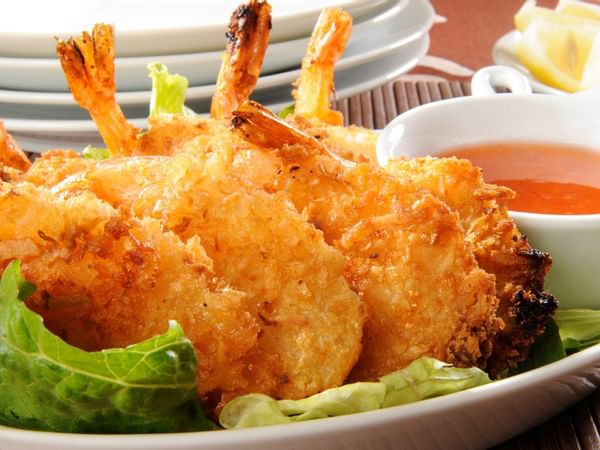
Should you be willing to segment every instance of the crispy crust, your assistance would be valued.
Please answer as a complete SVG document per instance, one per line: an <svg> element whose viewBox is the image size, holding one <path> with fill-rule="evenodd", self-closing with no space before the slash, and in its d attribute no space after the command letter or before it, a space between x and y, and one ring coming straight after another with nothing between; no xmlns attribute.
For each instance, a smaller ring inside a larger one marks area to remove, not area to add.
<svg viewBox="0 0 600 450"><path fill-rule="evenodd" d="M544 278L551 265L551 257L546 253L532 248L509 216L505 204L514 194L510 189L485 183L480 170L467 161L454 158L415 158L417 159L392 161L386 169L395 176L418 184L445 202L459 215L468 240L473 244L474 254L480 266L487 272L494 275L496 280L496 290L499 301L498 314L506 325L495 339L492 353L488 359L480 364L494 376L526 358L528 350L537 335L543 332L547 321L558 305L557 301L550 293L543 291Z"/></svg>
<svg viewBox="0 0 600 450"><path fill-rule="evenodd" d="M456 215L442 202L424 191L418 184L403 182L377 168L365 164L347 168L336 160L317 142L265 112L250 102L243 105L243 121L233 120L231 125L237 134L265 151L278 154L279 165L263 188L270 192L284 192L307 220L324 233L326 241L340 250L346 258L346 280L365 302L367 317L361 357L350 378L356 380L374 379L406 365L420 356L428 355L470 367L489 357L492 339L503 323L494 315L498 305L494 290L494 278L479 268L473 254L473 250ZM251 158L238 161L234 166L251 179L262 179L252 174L256 170L264 170L262 165L254 166Z"/></svg>

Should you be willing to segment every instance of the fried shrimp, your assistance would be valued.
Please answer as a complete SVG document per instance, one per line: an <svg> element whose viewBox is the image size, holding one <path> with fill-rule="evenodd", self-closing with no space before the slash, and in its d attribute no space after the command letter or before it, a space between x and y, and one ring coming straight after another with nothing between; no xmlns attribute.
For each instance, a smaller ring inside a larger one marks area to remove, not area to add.
<svg viewBox="0 0 600 450"><path fill-rule="evenodd" d="M278 154L280 163L270 182L262 187L267 191L285 193L308 221L323 232L326 241L343 253L346 259L345 276L352 288L362 296L367 312L361 358L351 374L351 380L374 379L406 365L421 356L428 355L463 366L484 365L491 351L491 341L503 322L494 316L498 305L494 292L494 278L479 268L473 255L473 251L455 214L443 203L414 184L401 182L383 171L364 164L346 168L326 153L320 143L298 131L292 132L289 126L248 101L240 107L242 114L234 113L233 130L256 146ZM247 165L234 166L246 173L254 170L250 160Z"/></svg>
<svg viewBox="0 0 600 450"><path fill-rule="evenodd" d="M511 191L484 183L478 171L464 161L427 159L395 162L385 169L376 166L374 131L343 126L343 116L330 107L334 88L333 71L350 35L352 18L338 8L324 9L314 30L294 92L295 112L284 120L248 98L256 84L269 39L271 7L265 0L250 0L232 14L210 120L182 113L150 116L148 130L142 132L127 121L116 100L113 27L102 24L76 38L58 41L57 50L70 88L78 104L89 111L110 151L110 159L92 160L65 149L44 153L32 165L0 124L0 272L14 259L20 259L23 275L39 289L27 304L42 316L47 327L73 345L89 350L125 346L166 331L170 318L179 321L198 356L198 395L208 413L217 413L231 398L248 393L263 393L279 399L300 399L349 381L374 380L427 355L462 367L479 366L494 375L522 360L557 304L543 289L543 279L551 258L531 248L507 214L505 202Z"/></svg>
<svg viewBox="0 0 600 450"><path fill-rule="evenodd" d="M488 362L488 370L494 375L524 359L535 337L543 332L548 317L552 315L557 306L556 300L548 293L543 291L544 278L551 265L551 259L548 254L533 249L508 215L506 201L515 195L510 189L485 183L480 170L467 161L454 158L417 158L408 160L391 161L385 169L397 178L418 184L449 205L460 217L467 234L467 238L473 245L476 258L482 268L496 277L496 288L500 303L499 314L508 325L497 337L493 354Z"/></svg>
<svg viewBox="0 0 600 450"><path fill-rule="evenodd" d="M112 156L170 154L179 145L205 131L207 127L203 119L181 115L164 116L159 119L149 117L149 130L143 133L139 129L128 122L116 100L116 91L114 53L114 27L104 24L96 24L91 34L84 31L79 37L66 40L58 40L56 48L69 87L77 103L89 112Z"/></svg>
<svg viewBox="0 0 600 450"><path fill-rule="evenodd" d="M376 150L377 134L372 130L353 125L346 126L346 127L327 124L318 120L298 115L292 115L285 118L288 122L314 137L332 152L348 160L358 162L366 162L377 166Z"/></svg>
<svg viewBox="0 0 600 450"><path fill-rule="evenodd" d="M229 118L240 103L248 98L255 87L259 77L268 43L271 26L271 7L265 0L251 0L247 3L242 4L234 11L231 17L227 36L227 46L222 58L222 64L216 84L216 90L211 103L211 117L219 119Z"/></svg>
<svg viewBox="0 0 600 450"><path fill-rule="evenodd" d="M69 88L78 104L89 112L97 127L106 145L115 156L132 154L138 145L136 137L140 130L129 123L126 119L116 100L116 92L114 54L114 31L112 26L104 24L96 24L92 33L84 32L78 37L65 40L59 39L56 48L62 68L67 80Z"/></svg>
<svg viewBox="0 0 600 450"><path fill-rule="evenodd" d="M334 65L342 55L351 32L352 20L350 15L338 8L328 8L323 10L313 31L305 56L302 61L301 71L292 94L295 100L294 113L286 117L287 121L319 140L327 148L346 159L361 162L376 162L375 152L376 134L371 130L355 126L343 127L343 117L340 112L332 110L331 103L334 90Z"/></svg>
<svg viewBox="0 0 600 450"><path fill-rule="evenodd" d="M21 258L23 275L38 287L29 305L42 315L47 326L68 341L87 350L125 346L167 331L167 320L176 319L194 345L199 363L197 377L200 396L215 390L229 391L243 388L240 376L247 369L249 352L255 348L260 330L260 323L253 300L219 281L212 271L212 264L198 238L183 242L175 234L163 231L158 221L148 218L139 220L126 217L87 191L78 195L60 196L27 183L15 185L1 184L0 189L0 265L3 269L11 259Z"/></svg>
<svg viewBox="0 0 600 450"><path fill-rule="evenodd" d="M352 19L350 14L338 8L326 8L321 13L313 31L306 53L302 61L300 76L296 83L296 89L292 92L295 99L295 114L302 116L313 117L323 122L334 125L343 125L343 118L341 113L330 109L331 99L334 89L334 64L341 56L351 33Z"/></svg>
<svg viewBox="0 0 600 450"><path fill-rule="evenodd" d="M246 366L242 372L236 369L228 376L237 378L234 388L218 388L207 394L212 407L218 407L236 395L252 392L259 392L282 398L301 398L342 383L360 355L364 315L361 301L344 279L344 258L339 252L326 244L321 233L305 221L284 196L269 194L227 172L229 161L221 152L207 153L201 157L186 151L171 157L141 157L117 158L95 162L85 169L71 174L52 186L50 191L55 195L67 197L89 193L136 220L151 218L158 221L163 229L185 242L201 242L215 276L247 297L254 317L258 318L260 330L255 347L245 357Z"/></svg>

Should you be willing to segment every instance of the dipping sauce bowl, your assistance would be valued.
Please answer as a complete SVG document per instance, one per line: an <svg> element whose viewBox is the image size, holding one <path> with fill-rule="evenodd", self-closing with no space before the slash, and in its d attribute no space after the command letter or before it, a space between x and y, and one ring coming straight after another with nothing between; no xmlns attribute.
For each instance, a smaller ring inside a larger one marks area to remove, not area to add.
<svg viewBox="0 0 600 450"><path fill-rule="evenodd" d="M520 73L506 67L492 67L481 70L473 79L472 88L473 96L444 100L417 107L399 116L387 125L379 137L377 145L377 157L380 165L385 166L390 159L405 157L439 156L453 149L492 143L545 143L583 147L600 154L600 91L596 90L580 94L562 96L531 94L527 81ZM534 248L551 253L553 264L544 287L558 297L562 308L600 308L600 213L588 214L545 214L517 211L508 211ZM510 86L512 94L495 94L492 84ZM596 187L600 187L600 172L598 175Z"/></svg>

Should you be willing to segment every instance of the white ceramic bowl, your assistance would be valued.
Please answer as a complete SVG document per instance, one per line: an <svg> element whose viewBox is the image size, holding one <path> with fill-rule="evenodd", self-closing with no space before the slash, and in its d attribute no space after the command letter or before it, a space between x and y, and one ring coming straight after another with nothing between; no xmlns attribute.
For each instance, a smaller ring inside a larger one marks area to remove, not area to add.
<svg viewBox="0 0 600 450"><path fill-rule="evenodd" d="M379 164L385 165L389 160L403 155L409 157L434 156L446 150L472 144L499 141L516 141L549 142L580 145L600 152L600 91L567 96L557 96L538 94L509 94L491 95L490 83L511 86L514 92L527 92L528 86L523 87L521 75L495 67L481 72L473 80L473 96L440 101L421 106L400 115L383 130L376 145ZM545 287L556 295L564 308L583 307L600 309L600 214L578 215L553 215L510 211L510 214L535 248L549 252L553 258L552 268L546 280Z"/></svg>

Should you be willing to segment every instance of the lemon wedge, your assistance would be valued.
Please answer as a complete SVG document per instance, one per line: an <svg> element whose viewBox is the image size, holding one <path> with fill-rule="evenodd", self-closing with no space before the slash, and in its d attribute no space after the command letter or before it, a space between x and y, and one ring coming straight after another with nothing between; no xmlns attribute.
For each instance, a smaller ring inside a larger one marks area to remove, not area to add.
<svg viewBox="0 0 600 450"><path fill-rule="evenodd" d="M599 27L550 22L541 18L536 18L529 23L523 32L517 50L517 55L522 64L526 66L535 77L544 83L569 92L579 91L581 82L592 47L599 33Z"/></svg>
<svg viewBox="0 0 600 450"><path fill-rule="evenodd" d="M578 16L584 18L600 21L600 5L593 4L580 1L566 0L560 0L556 8L556 11L561 14L568 14L574 16Z"/></svg>
<svg viewBox="0 0 600 450"><path fill-rule="evenodd" d="M589 54L582 76L579 88L579 90L583 90L598 87L600 87L600 33L596 37Z"/></svg>
<svg viewBox="0 0 600 450"><path fill-rule="evenodd" d="M586 10L584 6L575 5L575 2L565 2L561 10L557 9L555 10L543 7L536 6L535 2L526 1L515 15L514 18L515 27L518 31L523 32L533 20L537 19L559 24L568 25L579 25L600 27L600 14L597 18L591 14L585 15Z"/></svg>

